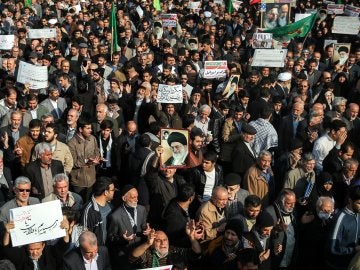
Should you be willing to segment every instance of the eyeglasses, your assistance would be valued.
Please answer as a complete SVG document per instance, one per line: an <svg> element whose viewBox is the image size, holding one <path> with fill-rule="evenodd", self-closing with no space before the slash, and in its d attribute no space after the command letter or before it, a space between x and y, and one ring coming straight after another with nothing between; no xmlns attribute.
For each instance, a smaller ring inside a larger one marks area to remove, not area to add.
<svg viewBox="0 0 360 270"><path fill-rule="evenodd" d="M31 190L29 189L16 189L20 192L25 192L30 193Z"/></svg>
<svg viewBox="0 0 360 270"><path fill-rule="evenodd" d="M38 49L40 50L36 50L36 52L42 52L42 49Z"/></svg>

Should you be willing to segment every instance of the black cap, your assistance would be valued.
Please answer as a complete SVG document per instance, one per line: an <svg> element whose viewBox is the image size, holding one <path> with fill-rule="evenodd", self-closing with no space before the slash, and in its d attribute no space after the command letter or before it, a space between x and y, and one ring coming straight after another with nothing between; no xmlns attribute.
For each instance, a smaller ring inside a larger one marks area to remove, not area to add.
<svg viewBox="0 0 360 270"><path fill-rule="evenodd" d="M252 135L255 135L257 133L256 129L252 126L248 124L243 124L241 128L242 132L245 133Z"/></svg>
<svg viewBox="0 0 360 270"><path fill-rule="evenodd" d="M225 228L225 232L227 230L231 230L235 232L240 240L241 238L242 240L242 236L244 231L244 227L243 222L239 219L232 219L226 224Z"/></svg>
<svg viewBox="0 0 360 270"><path fill-rule="evenodd" d="M228 186L239 185L240 185L241 181L241 176L235 173L231 173L227 174L224 180L224 184Z"/></svg>
<svg viewBox="0 0 360 270"><path fill-rule="evenodd" d="M167 141L169 146L174 142L178 142L184 145L187 145L187 140L186 136L182 133L178 132L172 132L168 137Z"/></svg>
<svg viewBox="0 0 360 270"><path fill-rule="evenodd" d="M96 71L95 72L99 74L101 78L102 77L104 76L104 73L105 69L103 68L98 68L94 70Z"/></svg>
<svg viewBox="0 0 360 270"><path fill-rule="evenodd" d="M131 189L135 189L135 186L128 184L124 186L121 190L121 197L125 195L127 195L125 194L131 190Z"/></svg>
<svg viewBox="0 0 360 270"><path fill-rule="evenodd" d="M275 225L275 222L273 217L269 213L265 211L261 211L259 215L258 215L256 219L256 223L255 225L259 228L270 227Z"/></svg>

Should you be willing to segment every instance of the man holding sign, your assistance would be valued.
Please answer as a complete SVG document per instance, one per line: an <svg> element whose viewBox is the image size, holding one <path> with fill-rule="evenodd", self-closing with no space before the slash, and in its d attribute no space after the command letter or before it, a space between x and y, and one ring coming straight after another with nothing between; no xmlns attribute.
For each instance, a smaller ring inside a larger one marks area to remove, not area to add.
<svg viewBox="0 0 360 270"><path fill-rule="evenodd" d="M64 215L64 218L60 224L60 229L63 229L65 232L65 236L53 246L47 245L45 241L31 243L25 246L17 247L10 247L10 230L15 229L15 225L13 221L8 222L6 225L6 232L3 238L3 249L4 257L12 262L16 267L16 269L33 270L31 269L42 270L44 269L49 270L55 270L60 267L59 263L58 263L66 251L69 247L70 237L73 228L74 222L70 223Z"/></svg>

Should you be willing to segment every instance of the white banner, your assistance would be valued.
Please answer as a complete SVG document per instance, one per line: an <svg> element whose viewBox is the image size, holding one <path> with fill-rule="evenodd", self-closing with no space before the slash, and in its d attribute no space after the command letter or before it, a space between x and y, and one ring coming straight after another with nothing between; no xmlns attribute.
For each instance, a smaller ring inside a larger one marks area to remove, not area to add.
<svg viewBox="0 0 360 270"><path fill-rule="evenodd" d="M252 66L256 66L261 67L265 66L268 67L284 67L284 60L286 56L287 50L285 49L256 49L253 58L252 62Z"/></svg>
<svg viewBox="0 0 360 270"><path fill-rule="evenodd" d="M352 35L356 35L359 33L360 21L358 17L337 16L336 16L334 19L332 33L345 34Z"/></svg>
<svg viewBox="0 0 360 270"><path fill-rule="evenodd" d="M253 36L253 48L272 48L272 33L254 33Z"/></svg>
<svg viewBox="0 0 360 270"><path fill-rule="evenodd" d="M24 84L28 83L32 89L40 89L48 87L48 70L46 66L38 66L21 61L19 63L18 75L17 76L17 81Z"/></svg>
<svg viewBox="0 0 360 270"><path fill-rule="evenodd" d="M190 2L188 3L188 7L186 8L191 9L192 9L196 10L200 8L201 2L199 1L195 1L197 2Z"/></svg>
<svg viewBox="0 0 360 270"><path fill-rule="evenodd" d="M176 27L177 25L177 14L163 14L161 15L162 25L164 27Z"/></svg>
<svg viewBox="0 0 360 270"><path fill-rule="evenodd" d="M47 28L43 29L29 29L27 34L27 38L31 39L48 38L55 38L56 36L56 29L54 28Z"/></svg>
<svg viewBox="0 0 360 270"><path fill-rule="evenodd" d="M348 16L357 17L359 16L360 12L360 7L356 7L351 5L346 5L344 10L344 14Z"/></svg>
<svg viewBox="0 0 360 270"><path fill-rule="evenodd" d="M159 84L158 91L157 102L162 103L182 103L183 101L183 90L182 85L172 85L174 86L169 85Z"/></svg>
<svg viewBox="0 0 360 270"><path fill-rule="evenodd" d="M60 201L56 199L55 201L15 208L10 210L10 220L14 221L15 228L10 231L12 245L15 246L25 245L31 243L45 241L62 237L66 234L65 230L60 228L60 224L63 218Z"/></svg>
<svg viewBox="0 0 360 270"><path fill-rule="evenodd" d="M15 41L15 36L13 35L0 35L0 50L10 50L14 47Z"/></svg>
<svg viewBox="0 0 360 270"><path fill-rule="evenodd" d="M329 14L343 14L344 12L344 5L342 4L328 4L327 6L327 10Z"/></svg>
<svg viewBox="0 0 360 270"><path fill-rule="evenodd" d="M311 16L311 14L309 13L296 13L295 16L295 22L296 22L309 16Z"/></svg>
<svg viewBox="0 0 360 270"><path fill-rule="evenodd" d="M221 78L226 77L227 63L227 61L226 61L220 60L222 61L205 61L204 69L204 73L203 77L208 79L217 78Z"/></svg>

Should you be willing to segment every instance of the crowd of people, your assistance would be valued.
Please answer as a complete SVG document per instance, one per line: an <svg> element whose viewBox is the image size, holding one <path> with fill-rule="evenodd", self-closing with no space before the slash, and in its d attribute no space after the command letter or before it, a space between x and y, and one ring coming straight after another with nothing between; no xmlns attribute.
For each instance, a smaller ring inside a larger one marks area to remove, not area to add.
<svg viewBox="0 0 360 270"><path fill-rule="evenodd" d="M333 20L337 15L326 12L326 1L301 0L281 6L283 17L293 21L295 14L320 9L321 14L306 37L296 37L281 45L287 50L283 68L252 66L254 51L253 36L261 25L261 3L252 5L246 0L236 9L228 10L229 2L201 1L198 9L189 9L189 0L150 1L124 0L112 2L108 0L43 0L21 1L3 0L0 4L0 35L14 35L14 46L9 50L0 50L0 269L35 270L141 269L172 265L172 269L291 270L304 269L349 270L360 269L360 182L358 176L360 136L359 106L360 102L360 35L332 34ZM60 200L63 216L60 226L67 233L63 238L13 247L10 233L16 226L10 215L11 209L47 202ZM29 83L18 83L20 62L48 68L48 88L36 89ZM159 84L182 86L182 103L157 103ZM226 77L210 79L204 77L205 61L227 60ZM53 28L57 35L53 38L28 38L29 29ZM161 14L176 14L176 27L162 26ZM164 151L163 140L167 141L174 153L165 163L160 161ZM339 60L334 60L335 43L346 44L338 48ZM116 27L111 19L112 3L116 10ZM358 1L344 0L345 4L357 6ZM280 27L290 22L282 21L271 27ZM180 130L189 130L188 139Z"/></svg>

